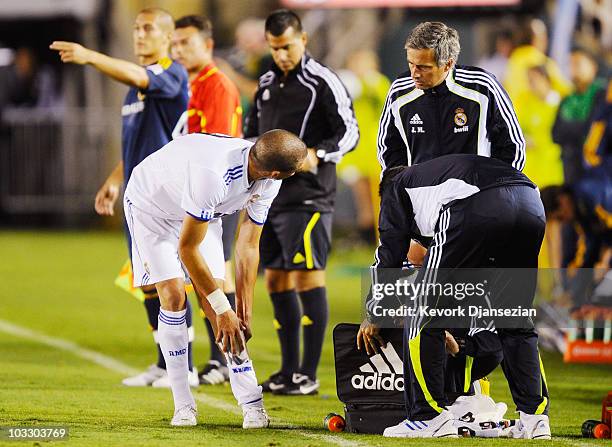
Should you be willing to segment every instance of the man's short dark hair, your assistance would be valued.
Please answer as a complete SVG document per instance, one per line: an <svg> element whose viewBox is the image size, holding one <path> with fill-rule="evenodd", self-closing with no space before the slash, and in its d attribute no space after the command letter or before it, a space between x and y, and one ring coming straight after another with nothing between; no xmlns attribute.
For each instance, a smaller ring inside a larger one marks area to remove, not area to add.
<svg viewBox="0 0 612 447"><path fill-rule="evenodd" d="M208 38L212 38L213 28L212 24L210 20L203 16L197 15L189 15L179 18L175 23L175 29L193 27L197 29L201 33L203 37Z"/></svg>
<svg viewBox="0 0 612 447"><path fill-rule="evenodd" d="M382 197L384 192L386 191L393 180L397 175L404 171L407 166L396 166L386 170L383 175L379 185L379 196Z"/></svg>
<svg viewBox="0 0 612 447"><path fill-rule="evenodd" d="M293 11L286 9L278 9L280 10L273 11L267 18L265 22L265 32L277 37L282 35L289 27L293 28L295 32L302 33L302 25L299 16Z"/></svg>
<svg viewBox="0 0 612 447"><path fill-rule="evenodd" d="M540 190L540 196L545 210L545 214L549 216L558 210L560 206L560 197L565 194L572 196L572 192L570 187L566 185L552 185L544 188Z"/></svg>
<svg viewBox="0 0 612 447"><path fill-rule="evenodd" d="M262 134L256 141L251 150L252 155L256 162L259 168L268 171L295 172L301 166L308 153L306 144L296 135L288 131L280 129L273 129Z"/></svg>

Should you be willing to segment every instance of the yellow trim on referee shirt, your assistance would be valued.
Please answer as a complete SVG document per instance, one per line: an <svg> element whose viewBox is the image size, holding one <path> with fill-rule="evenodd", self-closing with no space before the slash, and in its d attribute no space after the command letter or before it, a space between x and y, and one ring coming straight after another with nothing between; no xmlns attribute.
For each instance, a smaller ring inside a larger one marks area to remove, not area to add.
<svg viewBox="0 0 612 447"><path fill-rule="evenodd" d="M433 409L440 414L443 410L433 398L427 387L421 365L420 356L421 355L420 348L420 331L416 338L409 340L409 350L411 363L418 382L426 400ZM408 384L404 385L408 387Z"/></svg>
<svg viewBox="0 0 612 447"><path fill-rule="evenodd" d="M314 269L314 261L312 252L311 239L311 233L314 227L318 221L320 217L320 212L315 212L308 223L304 232L303 241L304 239L304 247L306 262L306 269Z"/></svg>

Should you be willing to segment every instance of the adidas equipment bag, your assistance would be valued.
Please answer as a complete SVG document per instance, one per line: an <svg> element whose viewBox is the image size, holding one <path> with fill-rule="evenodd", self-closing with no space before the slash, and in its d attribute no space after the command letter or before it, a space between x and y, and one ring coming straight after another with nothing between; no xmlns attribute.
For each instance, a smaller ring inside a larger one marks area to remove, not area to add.
<svg viewBox="0 0 612 447"><path fill-rule="evenodd" d="M346 430L350 432L381 434L386 427L395 425L406 418L406 414L403 391L404 386L402 354L403 350L403 329L381 329L381 336L388 344L377 354L369 356L363 348L360 352L356 347L356 336L360 325L342 323L335 327L333 333L337 395L345 405Z"/></svg>

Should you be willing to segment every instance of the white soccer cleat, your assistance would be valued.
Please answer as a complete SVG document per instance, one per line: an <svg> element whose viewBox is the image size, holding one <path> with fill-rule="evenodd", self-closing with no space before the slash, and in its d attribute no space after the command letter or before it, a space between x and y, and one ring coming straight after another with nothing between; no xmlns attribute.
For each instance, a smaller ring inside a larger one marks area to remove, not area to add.
<svg viewBox="0 0 612 447"><path fill-rule="evenodd" d="M151 385L155 388L169 388L171 387L168 375L167 374L154 381ZM188 379L190 387L195 388L199 386L199 380L197 372L194 367L194 370L188 373Z"/></svg>
<svg viewBox="0 0 612 447"><path fill-rule="evenodd" d="M383 435L385 437L414 438L440 438L444 437L453 438L458 438L458 431L453 422L453 416L449 411L443 410L440 414L433 419L425 421L411 421L407 419L394 426L388 427L384 430Z"/></svg>
<svg viewBox="0 0 612 447"><path fill-rule="evenodd" d="M461 435L468 436L494 438L502 436L502 427L501 423L507 410L507 405L504 403L496 403L488 396L480 394L470 396L460 396L456 400L449 408L455 420L455 425Z"/></svg>
<svg viewBox="0 0 612 447"><path fill-rule="evenodd" d="M134 376L123 379L122 382L123 385L131 387L141 387L150 386L156 381L162 378L167 375L166 370L158 367L157 365L153 364L148 369L141 373Z"/></svg>
<svg viewBox="0 0 612 447"><path fill-rule="evenodd" d="M551 438L549 419L547 415L530 415L519 411L520 418L510 430L509 435L510 438L526 439L531 439L550 440Z"/></svg>
<svg viewBox="0 0 612 447"><path fill-rule="evenodd" d="M269 426L270 422L269 416L263 407L248 407L243 409L243 422L242 429L257 429L266 428Z"/></svg>
<svg viewBox="0 0 612 447"><path fill-rule="evenodd" d="M197 409L190 405L186 405L175 411L174 415L171 421L170 425L175 426L197 426Z"/></svg>
<svg viewBox="0 0 612 447"><path fill-rule="evenodd" d="M223 365L219 362L214 360L210 360L208 364L198 373L199 379L200 384L205 385L217 385L222 384L229 381L229 371L227 366Z"/></svg>

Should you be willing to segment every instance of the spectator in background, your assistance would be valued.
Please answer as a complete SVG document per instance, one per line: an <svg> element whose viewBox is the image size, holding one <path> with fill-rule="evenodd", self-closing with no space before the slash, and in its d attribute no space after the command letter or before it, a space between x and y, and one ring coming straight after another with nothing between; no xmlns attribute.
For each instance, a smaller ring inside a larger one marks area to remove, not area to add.
<svg viewBox="0 0 612 447"><path fill-rule="evenodd" d="M21 107L51 107L59 103L59 91L55 77L50 67L41 66L38 62L37 57L33 50L27 47L20 47L15 50L12 64L2 69L0 73L0 109L6 106Z"/></svg>
<svg viewBox="0 0 612 447"><path fill-rule="evenodd" d="M598 105L596 105L596 109L593 115L592 122L583 149L584 159L588 168L599 166L603 164L612 167L612 163L606 163L612 160L612 80L608 85L605 101Z"/></svg>
<svg viewBox="0 0 612 447"><path fill-rule="evenodd" d="M564 178L566 183L573 184L581 178L584 172L583 147L595 106L603 101L605 93L605 84L603 80L597 79L598 65L593 55L583 49L574 49L570 57L570 69L571 79L574 85L574 91L561 101L552 132L553 141L561 146L561 156L563 164Z"/></svg>
<svg viewBox="0 0 612 447"><path fill-rule="evenodd" d="M361 240L367 244L374 244L376 237L376 217L379 200L377 192L378 181L380 177L380 168L376 156L377 122L385 101L390 82L379 70L379 62L377 54L370 50L358 50L349 56L347 62L347 71L339 73L346 85L352 97L354 109L361 135L360 140L355 152L349 152L342 160L338 166L339 174L351 187L357 211L357 224ZM342 75L348 71L349 76Z"/></svg>
<svg viewBox="0 0 612 447"><path fill-rule="evenodd" d="M239 23L235 31L236 49L233 55L234 57L230 59L230 63L235 63L237 70L252 79L257 79L268 70L273 62L265 37L264 28L264 20L251 18L247 18Z"/></svg>
<svg viewBox="0 0 612 447"><path fill-rule="evenodd" d="M552 141L552 129L560 101L560 94L553 89L547 70L544 66L538 66L527 69L529 90L520 93L515 102L518 117L526 142L526 164L523 172L540 188L552 185L561 185L563 181L563 167L561 159L561 148ZM557 268L561 265L561 229L557 222L550 221L546 227L545 242L542 246L540 253L540 267ZM541 282L540 287L547 291L553 284L545 284Z"/></svg>
<svg viewBox="0 0 612 447"><path fill-rule="evenodd" d="M513 50L514 46L512 32L508 30L500 30L495 35L494 42L495 42L493 51L491 55L480 60L476 65L492 73L500 82L504 82L509 58Z"/></svg>
<svg viewBox="0 0 612 447"><path fill-rule="evenodd" d="M547 219L567 224L567 227L573 229L573 237L564 237L562 266L567 269L567 281L566 288L569 292L575 309L588 302L586 292L590 289L593 279L593 272L587 269L593 268L602 258L604 252L612 246L612 160L608 159L599 166L588 171L586 175L574 185L552 186L542 189L541 194L545 208Z"/></svg>
<svg viewBox="0 0 612 447"><path fill-rule="evenodd" d="M546 24L538 19L531 19L522 26L515 39L517 46L512 52L509 59L504 84L512 101L515 102L520 95L530 89L528 78L528 71L530 67L542 66L546 68L552 89L559 93L563 97L570 93L571 85L563 75L555 61L546 56L548 41Z"/></svg>
<svg viewBox="0 0 612 447"><path fill-rule="evenodd" d="M515 102L518 118L526 140L526 161L524 172L540 188L550 185L559 185L563 183L563 171L560 147L552 141L552 129L560 102L560 94L553 89L549 75L544 65L528 68L528 90L521 93Z"/></svg>
<svg viewBox="0 0 612 447"><path fill-rule="evenodd" d="M265 37L263 20L252 18L248 18L241 21L236 28L235 35L235 45L226 57L226 60L217 58L217 64L237 86L243 99L243 107L246 112L258 86L258 78L266 72L272 66L273 62Z"/></svg>

